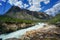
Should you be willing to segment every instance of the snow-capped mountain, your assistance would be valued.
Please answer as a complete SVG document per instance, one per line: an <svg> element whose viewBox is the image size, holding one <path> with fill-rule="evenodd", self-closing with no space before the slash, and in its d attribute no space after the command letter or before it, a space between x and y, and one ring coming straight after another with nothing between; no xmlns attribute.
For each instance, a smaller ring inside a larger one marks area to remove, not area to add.
<svg viewBox="0 0 60 40"><path fill-rule="evenodd" d="M9 4L10 6L17 6L23 9L27 9L31 11L42 11L42 12L46 12L47 14L55 16L56 13L59 11L60 11L60 0L2 0L0 1L0 6L2 6L4 2ZM1 14L1 11L0 14ZM5 10L7 9L7 8ZM5 5L6 5L6 4ZM6 6L7 7L7 6ZM0 8L1 8L1 7Z"/></svg>

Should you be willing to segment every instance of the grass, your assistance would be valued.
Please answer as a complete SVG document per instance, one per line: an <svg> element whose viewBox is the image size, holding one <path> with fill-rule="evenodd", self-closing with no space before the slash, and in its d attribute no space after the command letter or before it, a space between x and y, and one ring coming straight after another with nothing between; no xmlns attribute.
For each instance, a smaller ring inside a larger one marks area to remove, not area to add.
<svg viewBox="0 0 60 40"><path fill-rule="evenodd" d="M37 21L27 20L20 19L14 18L12 18L8 16L0 16L0 22L13 22L18 23L16 22L21 23L32 23Z"/></svg>

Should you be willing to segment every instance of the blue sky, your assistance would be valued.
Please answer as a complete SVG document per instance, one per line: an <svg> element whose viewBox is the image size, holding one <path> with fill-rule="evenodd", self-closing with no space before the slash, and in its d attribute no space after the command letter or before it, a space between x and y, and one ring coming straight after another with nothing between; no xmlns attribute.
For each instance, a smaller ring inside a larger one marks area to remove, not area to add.
<svg viewBox="0 0 60 40"><path fill-rule="evenodd" d="M0 6L0 15L6 14L4 13L7 12L11 7L12 6L8 3L1 1L0 0L1 5Z"/></svg>
<svg viewBox="0 0 60 40"><path fill-rule="evenodd" d="M49 2L47 5L42 2L41 1L42 8L44 5L44 9L43 7L41 11L47 10L48 9L55 5L58 1L59 0L50 0L50 4Z"/></svg>
<svg viewBox="0 0 60 40"><path fill-rule="evenodd" d="M57 12L60 11L60 5L57 5L60 4L60 0L19 0L17 1L17 0L14 1L14 0L0 0L0 15L2 15L5 14L12 6L17 6L21 8L30 10L30 11L41 11L41 12L46 12L47 14L49 14L49 15L55 15ZM58 6L59 6L59 8L57 9ZM57 11L55 12L55 10ZM55 8L56 8L56 9ZM57 10L56 9L57 9ZM51 11L52 10L52 11Z"/></svg>

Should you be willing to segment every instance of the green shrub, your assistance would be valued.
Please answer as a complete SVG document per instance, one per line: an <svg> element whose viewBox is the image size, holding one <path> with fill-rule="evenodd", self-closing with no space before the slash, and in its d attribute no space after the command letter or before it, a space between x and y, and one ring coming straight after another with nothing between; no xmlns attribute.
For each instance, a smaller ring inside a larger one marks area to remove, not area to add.
<svg viewBox="0 0 60 40"><path fill-rule="evenodd" d="M31 20L26 20L14 18L12 18L8 16L0 16L0 22L13 22L18 23L16 22L25 23L31 23L36 22Z"/></svg>
<svg viewBox="0 0 60 40"><path fill-rule="evenodd" d="M54 24L58 22L60 22L60 14L57 14L56 16L49 20L48 19L48 23Z"/></svg>

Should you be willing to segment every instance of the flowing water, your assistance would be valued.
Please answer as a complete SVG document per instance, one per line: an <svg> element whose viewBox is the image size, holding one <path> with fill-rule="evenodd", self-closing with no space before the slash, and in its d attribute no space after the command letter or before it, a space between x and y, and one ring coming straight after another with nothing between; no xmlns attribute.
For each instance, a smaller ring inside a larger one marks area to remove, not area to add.
<svg viewBox="0 0 60 40"><path fill-rule="evenodd" d="M10 38L19 38L23 35L28 31L33 30L35 30L39 28L43 28L43 26L47 24L44 23L39 23L34 26L24 29L19 30L8 34L4 34L0 35L0 39L1 37L2 39L3 40Z"/></svg>

